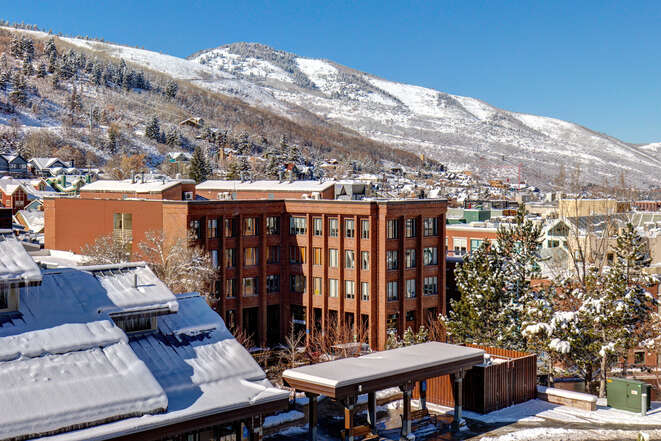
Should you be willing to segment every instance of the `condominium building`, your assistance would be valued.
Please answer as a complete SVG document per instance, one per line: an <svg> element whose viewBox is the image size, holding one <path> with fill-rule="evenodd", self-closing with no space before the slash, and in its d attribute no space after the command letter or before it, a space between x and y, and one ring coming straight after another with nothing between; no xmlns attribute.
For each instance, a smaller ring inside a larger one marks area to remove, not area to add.
<svg viewBox="0 0 661 441"><path fill-rule="evenodd" d="M181 237L191 231L194 242L208 250L219 273L214 288L217 301L216 309L225 319L228 326L243 329L262 345L279 343L291 326L308 334L322 331L331 325L343 324L356 330L367 329L369 346L380 349L384 347L389 329L401 334L409 327L416 328L429 318L445 312L445 224L446 202L442 200L372 200L358 201L291 199L201 200L196 197L181 197L173 200L136 197L135 183L129 183L132 198L107 197L103 193L82 191L80 198L50 198L45 201L45 248L76 251L99 236L110 234L129 239L135 252L148 231L163 231L167 238ZM114 191L120 191L121 184L113 184Z"/></svg>

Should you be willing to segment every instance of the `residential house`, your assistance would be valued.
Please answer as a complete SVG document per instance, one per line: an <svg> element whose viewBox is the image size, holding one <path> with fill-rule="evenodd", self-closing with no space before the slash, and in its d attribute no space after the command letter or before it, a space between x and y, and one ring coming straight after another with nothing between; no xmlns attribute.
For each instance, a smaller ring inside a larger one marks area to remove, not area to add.
<svg viewBox="0 0 661 441"><path fill-rule="evenodd" d="M29 190L24 187L21 182L8 176L0 178L0 203L3 207L12 209L13 214L22 209L28 204L28 194Z"/></svg>
<svg viewBox="0 0 661 441"><path fill-rule="evenodd" d="M55 176L53 169L57 169L58 170L73 167L73 164L66 163L58 158L54 157L48 158L33 158L28 161L28 166L32 174L36 176L47 177Z"/></svg>
<svg viewBox="0 0 661 441"><path fill-rule="evenodd" d="M8 174L13 177L20 178L24 178L28 176L27 160L20 155L2 155L7 162L8 166Z"/></svg>

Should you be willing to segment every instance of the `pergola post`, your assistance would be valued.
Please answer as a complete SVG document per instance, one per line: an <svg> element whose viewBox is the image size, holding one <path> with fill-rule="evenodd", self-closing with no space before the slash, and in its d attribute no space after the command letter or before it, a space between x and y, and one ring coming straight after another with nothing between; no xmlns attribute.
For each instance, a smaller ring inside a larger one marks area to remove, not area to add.
<svg viewBox="0 0 661 441"><path fill-rule="evenodd" d="M462 416L463 396L463 380L465 372L463 369L458 372L452 375L453 379L454 398L455 404L453 421L450 429L454 432L458 432L465 423Z"/></svg>
<svg viewBox="0 0 661 441"><path fill-rule="evenodd" d="M375 392L368 392L368 422L373 434L376 430L376 396Z"/></svg>
<svg viewBox="0 0 661 441"><path fill-rule="evenodd" d="M411 432L411 394L413 387L413 383L408 383L399 386L401 391L403 392L403 406L402 423L401 436L400 440L407 440Z"/></svg>
<svg viewBox="0 0 661 441"><path fill-rule="evenodd" d="M419 391L420 389L420 406L422 410L426 410L427 408L427 380L423 380L419 382L420 386Z"/></svg>
<svg viewBox="0 0 661 441"><path fill-rule="evenodd" d="M354 441L354 415L356 399L356 396L350 396L343 400L344 407L345 431L345 441Z"/></svg>
<svg viewBox="0 0 661 441"><path fill-rule="evenodd" d="M318 407L317 394L305 392L308 399L308 439L311 441L317 441L318 423Z"/></svg>

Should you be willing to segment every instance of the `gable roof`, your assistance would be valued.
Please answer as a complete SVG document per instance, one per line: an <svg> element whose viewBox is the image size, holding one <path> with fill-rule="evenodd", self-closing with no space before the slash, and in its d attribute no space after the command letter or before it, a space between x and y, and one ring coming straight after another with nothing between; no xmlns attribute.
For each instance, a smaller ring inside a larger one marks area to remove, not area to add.
<svg viewBox="0 0 661 441"><path fill-rule="evenodd" d="M25 283L38 283L43 279L39 268L13 234L11 230L0 230L0 282L13 280L19 280Z"/></svg>
<svg viewBox="0 0 661 441"><path fill-rule="evenodd" d="M41 157L39 158L31 158L29 163L34 165L36 167L41 170L54 167L67 167L68 165L63 161L56 157Z"/></svg>

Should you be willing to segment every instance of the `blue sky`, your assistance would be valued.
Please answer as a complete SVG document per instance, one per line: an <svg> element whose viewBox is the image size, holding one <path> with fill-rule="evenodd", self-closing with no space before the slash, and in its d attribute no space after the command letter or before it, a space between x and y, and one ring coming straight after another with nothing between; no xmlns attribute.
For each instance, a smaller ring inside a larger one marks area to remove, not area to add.
<svg viewBox="0 0 661 441"><path fill-rule="evenodd" d="M661 50L661 3L650 1L623 2L601 1L404 1L236 1L56 1L2 1L0 16L6 20L30 23L58 32L102 37L107 40L185 57L198 50L238 41L255 41L304 56L324 58L389 79L434 88L446 92L475 97L508 110L551 116L575 122L630 142L640 143L661 141Z"/></svg>

